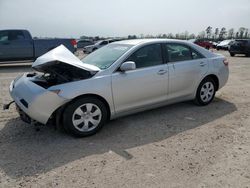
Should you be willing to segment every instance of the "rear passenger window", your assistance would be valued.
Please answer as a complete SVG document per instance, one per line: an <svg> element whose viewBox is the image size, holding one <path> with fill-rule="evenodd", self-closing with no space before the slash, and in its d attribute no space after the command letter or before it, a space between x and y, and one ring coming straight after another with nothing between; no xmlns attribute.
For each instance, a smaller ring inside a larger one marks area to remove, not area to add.
<svg viewBox="0 0 250 188"><path fill-rule="evenodd" d="M195 59L200 59L204 58L204 56L197 52L193 50L192 49L191 55L192 53L192 58Z"/></svg>
<svg viewBox="0 0 250 188"><path fill-rule="evenodd" d="M135 53L130 56L126 61L131 61L135 62L136 66L136 68L140 68L154 66L158 65L163 64L161 49L161 44L153 44L151 45L150 45L143 47L135 52Z"/></svg>
<svg viewBox="0 0 250 188"><path fill-rule="evenodd" d="M175 62L189 60L193 59L192 54L190 50L187 46L179 44L166 44L166 48L169 60L169 62Z"/></svg>

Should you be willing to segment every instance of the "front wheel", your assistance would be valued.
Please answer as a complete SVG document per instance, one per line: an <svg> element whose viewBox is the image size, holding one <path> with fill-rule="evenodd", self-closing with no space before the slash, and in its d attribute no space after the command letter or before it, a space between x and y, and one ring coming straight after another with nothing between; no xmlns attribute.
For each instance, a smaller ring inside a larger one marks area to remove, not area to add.
<svg viewBox="0 0 250 188"><path fill-rule="evenodd" d="M216 91L215 89L216 87L214 80L210 78L205 78L200 84L197 90L196 95L195 103L201 106L203 106L207 105L213 101Z"/></svg>
<svg viewBox="0 0 250 188"><path fill-rule="evenodd" d="M81 98L68 105L65 110L63 114L63 123L65 130L69 133L75 135L73 136L83 137L92 135L98 132L102 127L105 123L107 119L107 111L106 107L103 102L96 98L91 97L87 97L85 98Z"/></svg>

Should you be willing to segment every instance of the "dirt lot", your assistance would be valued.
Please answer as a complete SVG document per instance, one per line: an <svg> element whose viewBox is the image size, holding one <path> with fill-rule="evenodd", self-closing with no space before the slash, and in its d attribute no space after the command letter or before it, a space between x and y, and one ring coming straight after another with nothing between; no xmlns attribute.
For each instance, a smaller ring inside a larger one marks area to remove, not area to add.
<svg viewBox="0 0 250 188"><path fill-rule="evenodd" d="M177 104L137 114L112 121L104 127L102 131L96 135L88 138L77 139L56 131L51 127L44 127L37 133L33 127L22 122L15 111L14 106L8 111L4 112L0 109L0 187L105 187L109 188L126 187L235 187L250 187L250 62L250 58L242 57L229 57L227 52L220 52L227 56L230 62L230 78L228 84L216 94L216 99L211 105L204 107L198 107L189 102ZM8 87L11 80L19 74L25 71L30 71L29 66L13 66L9 67L0 67L0 107L9 100Z"/></svg>

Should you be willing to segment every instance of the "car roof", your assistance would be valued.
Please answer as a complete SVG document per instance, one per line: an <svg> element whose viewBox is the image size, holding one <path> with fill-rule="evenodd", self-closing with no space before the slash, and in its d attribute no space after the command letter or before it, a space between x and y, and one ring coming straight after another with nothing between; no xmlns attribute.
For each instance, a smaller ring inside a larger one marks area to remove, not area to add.
<svg viewBox="0 0 250 188"><path fill-rule="evenodd" d="M176 42L189 43L189 42L184 40L170 39L133 39L131 40L122 40L114 43L119 44L135 45L150 43L157 42Z"/></svg>
<svg viewBox="0 0 250 188"><path fill-rule="evenodd" d="M113 43L117 44L132 45L134 46L148 44L153 44L158 42L161 43L165 43L170 42L174 43L185 44L193 48L198 51L206 57L209 58L209 57L213 57L218 56L217 54L213 53L208 50L193 43L189 41L184 40L172 39L134 39L132 40L124 40L116 42Z"/></svg>

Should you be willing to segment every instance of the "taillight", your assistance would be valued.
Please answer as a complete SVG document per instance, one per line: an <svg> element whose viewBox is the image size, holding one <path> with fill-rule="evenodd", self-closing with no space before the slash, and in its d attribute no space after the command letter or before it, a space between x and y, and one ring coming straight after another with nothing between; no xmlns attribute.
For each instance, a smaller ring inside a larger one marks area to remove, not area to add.
<svg viewBox="0 0 250 188"><path fill-rule="evenodd" d="M71 44L76 48L77 47L77 43L75 39L73 39L72 41L71 39Z"/></svg>
<svg viewBox="0 0 250 188"><path fill-rule="evenodd" d="M228 66L229 65L229 61L226 59L224 59L223 62L225 66Z"/></svg>

